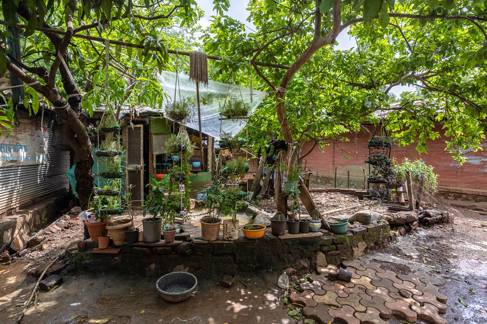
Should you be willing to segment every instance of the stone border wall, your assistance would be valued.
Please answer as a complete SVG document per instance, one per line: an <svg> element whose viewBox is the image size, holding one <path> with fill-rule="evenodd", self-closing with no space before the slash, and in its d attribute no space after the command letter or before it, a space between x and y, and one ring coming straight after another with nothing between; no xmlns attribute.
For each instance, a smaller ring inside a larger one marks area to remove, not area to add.
<svg viewBox="0 0 487 324"><path fill-rule="evenodd" d="M244 238L234 241L219 241L209 242L199 239L184 241L177 241L172 244L158 243L152 244L138 243L131 246L123 246L118 254L101 254L90 252L83 252L81 265L86 265L87 269L105 271L116 271L146 275L155 275L173 271L175 267L189 268L192 272L200 275L211 274L234 274L238 272L273 271L280 271L290 266L295 266L305 268L334 264L363 255L368 250L381 247L391 241L390 230L388 223L379 224L356 227L350 230L347 234L337 235L326 232L299 234L293 235L287 234L278 238L269 233L261 240L249 240Z"/></svg>

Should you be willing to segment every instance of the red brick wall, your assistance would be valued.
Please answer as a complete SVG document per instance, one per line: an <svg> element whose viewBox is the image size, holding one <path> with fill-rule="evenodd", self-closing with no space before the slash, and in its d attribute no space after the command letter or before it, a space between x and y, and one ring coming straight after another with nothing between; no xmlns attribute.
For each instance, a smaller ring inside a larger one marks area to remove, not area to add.
<svg viewBox="0 0 487 324"><path fill-rule="evenodd" d="M427 146L428 152L420 155L416 150L414 145L404 147L392 146L392 157L400 162L405 158L412 160L421 158L428 164L432 165L439 176L439 186L454 189L463 189L487 192L487 141L483 145L484 151L467 154L467 162L461 166L453 160L449 153L445 151L445 143L443 138L429 142ZM345 178L348 170L352 179L363 181L363 170L368 171L368 167L364 162L369 154L367 145L372 132L364 130L358 133L350 134L346 139L329 142L324 148L317 147L302 161L316 176L324 176L333 178L336 166L338 173L338 177ZM310 144L306 144L303 148L302 153L309 151Z"/></svg>

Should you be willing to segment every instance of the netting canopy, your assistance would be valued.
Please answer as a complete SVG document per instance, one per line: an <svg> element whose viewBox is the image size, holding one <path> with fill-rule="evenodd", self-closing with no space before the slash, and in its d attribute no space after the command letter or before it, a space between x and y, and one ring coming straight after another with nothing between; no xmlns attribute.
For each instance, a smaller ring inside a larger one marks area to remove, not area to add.
<svg viewBox="0 0 487 324"><path fill-rule="evenodd" d="M202 132L218 139L225 134L233 137L247 124L247 119L228 119L222 118L219 112L221 104L229 97L239 99L250 106L249 116L252 114L268 93L238 86L209 80L208 85L200 84L201 123ZM196 86L194 82L190 80L188 75L180 73L178 74L179 82L176 86L176 73L166 71L157 76L167 96L164 105L164 112L166 112L166 107L173 102L175 93L177 100L188 100L190 103L190 116L182 123L193 129L198 130L198 116L196 102Z"/></svg>

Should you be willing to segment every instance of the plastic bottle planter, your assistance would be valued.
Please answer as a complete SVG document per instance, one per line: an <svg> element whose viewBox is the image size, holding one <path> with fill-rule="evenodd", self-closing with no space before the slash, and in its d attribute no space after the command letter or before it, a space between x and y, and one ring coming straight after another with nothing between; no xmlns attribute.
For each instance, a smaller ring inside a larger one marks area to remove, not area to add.
<svg viewBox="0 0 487 324"><path fill-rule="evenodd" d="M235 240L239 239L239 224L238 220L229 219L225 219L224 221L223 219L223 239L226 240Z"/></svg>

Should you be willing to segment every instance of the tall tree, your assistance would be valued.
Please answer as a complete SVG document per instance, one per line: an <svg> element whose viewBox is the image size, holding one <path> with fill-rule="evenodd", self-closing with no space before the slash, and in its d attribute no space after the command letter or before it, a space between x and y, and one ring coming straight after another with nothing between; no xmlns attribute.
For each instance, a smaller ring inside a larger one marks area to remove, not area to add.
<svg viewBox="0 0 487 324"><path fill-rule="evenodd" d="M29 0L3 0L1 4L3 14L0 32L0 75L8 74L21 80L25 85L24 99L20 104L36 113L40 100L48 104L62 122L64 137L74 157L78 193L82 207L86 207L93 189L91 171L93 160L91 153L92 147L84 120L87 113L92 115L94 108L102 106L118 113L122 105L158 107L162 104L163 95L161 87L156 81L156 75L168 62L167 48L176 45L180 47L186 43L184 37L170 31L169 27L184 27L193 23L200 13L194 0L163 1L157 0L110 0L88 1L65 0L61 1ZM17 106L10 100L9 105L0 112L0 124L7 128ZM20 55L12 55L9 39L19 38Z"/></svg>
<svg viewBox="0 0 487 324"><path fill-rule="evenodd" d="M236 61L253 63L254 71L260 78L262 87L272 94L263 107L249 123L248 134L279 136L289 143L313 140L318 142L346 131L358 129L363 121L377 120L377 113L386 112L389 128L402 144L417 142L419 151L424 151L426 139L439 137L435 122L443 124L449 151L458 159L462 159L461 153L467 149L479 149L484 138L487 103L485 96L486 84L485 62L487 57L487 2L479 0L452 1L328 0L290 1L250 0L248 8L250 13L249 20L257 31L247 33L244 25L222 13L215 18L206 38L208 52L229 56ZM357 40L356 50L340 51L333 47L339 35L348 32ZM390 91L395 85L416 85L419 91L395 98ZM258 61L286 65L285 69L264 69L254 63ZM231 62L224 62L226 70L232 68Z"/></svg>

